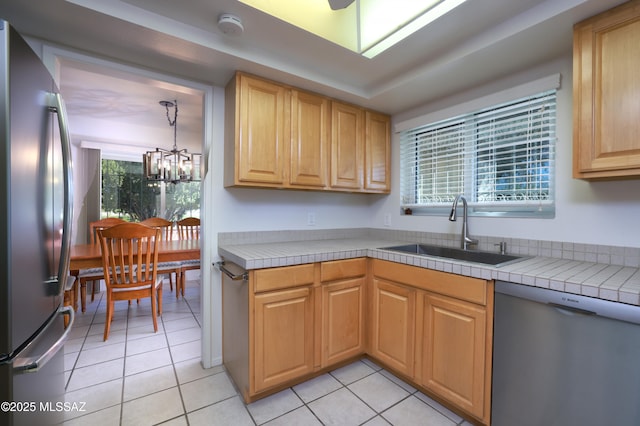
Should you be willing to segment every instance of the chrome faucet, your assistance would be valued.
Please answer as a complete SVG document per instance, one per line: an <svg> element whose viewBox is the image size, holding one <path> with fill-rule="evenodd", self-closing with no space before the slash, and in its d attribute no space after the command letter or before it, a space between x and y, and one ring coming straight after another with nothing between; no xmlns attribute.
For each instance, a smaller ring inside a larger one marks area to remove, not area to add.
<svg viewBox="0 0 640 426"><path fill-rule="evenodd" d="M463 206L463 219L461 239L461 247L463 250L467 250L469 245L474 245L478 243L478 240L470 238L468 228L468 207L466 199L462 194L455 197L449 219L451 221L456 221L457 216L456 211L458 204L459 200L462 200Z"/></svg>

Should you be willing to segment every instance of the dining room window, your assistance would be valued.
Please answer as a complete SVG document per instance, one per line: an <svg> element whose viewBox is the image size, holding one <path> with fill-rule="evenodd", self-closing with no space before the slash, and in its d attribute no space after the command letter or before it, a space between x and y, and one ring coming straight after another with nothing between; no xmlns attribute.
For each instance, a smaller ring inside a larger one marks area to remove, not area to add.
<svg viewBox="0 0 640 426"><path fill-rule="evenodd" d="M101 217L118 217L131 221L141 221L151 217L162 217L168 220L176 221L186 217L200 217L200 182L181 182L177 184L152 182L145 179L141 162L102 159Z"/></svg>
<svg viewBox="0 0 640 426"><path fill-rule="evenodd" d="M556 130L556 88L487 106L468 113L452 116L402 131L400 135L401 197L401 209L411 209L412 214L447 214L455 197L463 193L469 202L470 215L529 217L553 217L555 213L554 187Z"/></svg>

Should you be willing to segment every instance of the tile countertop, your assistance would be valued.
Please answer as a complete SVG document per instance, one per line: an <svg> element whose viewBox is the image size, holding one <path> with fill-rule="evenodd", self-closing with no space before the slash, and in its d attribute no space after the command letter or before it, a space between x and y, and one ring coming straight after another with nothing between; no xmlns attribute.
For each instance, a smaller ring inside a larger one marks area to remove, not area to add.
<svg viewBox="0 0 640 426"><path fill-rule="evenodd" d="M478 278L499 280L556 290L640 306L640 268L539 256L527 258L521 261L498 267L434 257L399 253L378 248L415 243L410 241L388 240L369 238L361 239L343 239L315 240L233 245L221 245L218 250L221 257L248 270L362 257L369 257Z"/></svg>

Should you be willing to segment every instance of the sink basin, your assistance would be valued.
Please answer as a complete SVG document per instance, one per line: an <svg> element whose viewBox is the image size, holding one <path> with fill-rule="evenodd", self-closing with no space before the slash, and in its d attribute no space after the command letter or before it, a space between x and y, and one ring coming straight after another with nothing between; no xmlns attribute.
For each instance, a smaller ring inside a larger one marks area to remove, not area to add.
<svg viewBox="0 0 640 426"><path fill-rule="evenodd" d="M525 259L525 257L521 256L510 255L491 252L468 250L464 250L455 248L429 245L423 244L410 244L380 248L380 249L400 252L404 253L445 258L456 260L485 264L497 267L510 263Z"/></svg>

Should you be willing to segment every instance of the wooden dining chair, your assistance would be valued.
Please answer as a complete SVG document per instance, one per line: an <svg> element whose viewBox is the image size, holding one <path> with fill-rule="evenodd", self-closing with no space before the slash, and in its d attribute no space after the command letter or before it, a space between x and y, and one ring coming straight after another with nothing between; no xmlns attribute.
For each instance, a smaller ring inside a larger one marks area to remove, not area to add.
<svg viewBox="0 0 640 426"><path fill-rule="evenodd" d="M161 240L167 241L172 239L173 235L173 222L159 217L151 217L140 222L141 224L159 229L161 230ZM157 267L159 275L169 275L170 290L173 291L173 274L175 274L176 280L176 292L178 291L181 269L181 262L160 262Z"/></svg>
<svg viewBox="0 0 640 426"><path fill-rule="evenodd" d="M108 339L111 324L113 317L115 301L125 300L130 301L150 297L154 332L157 332L157 315L162 315L162 279L157 276L158 252L158 243L161 238L161 230L137 223L126 223L97 231L101 249L105 283L107 288L107 304L106 319L104 331L104 342Z"/></svg>
<svg viewBox="0 0 640 426"><path fill-rule="evenodd" d="M104 273L102 268L90 268L71 272L76 278L72 291L74 295L73 297L74 307L77 307L77 289L80 288L80 293L81 309L84 313L86 309L86 289L88 281L92 283L91 301L94 301L97 286L100 281L104 279ZM124 219L111 217L95 221L89 223L89 244L98 244L97 232L102 229L106 229L115 225L127 223Z"/></svg>
<svg viewBox="0 0 640 426"><path fill-rule="evenodd" d="M178 234L180 240L199 240L200 234L200 218L189 217L178 221L176 223ZM183 297L186 283L186 270L196 270L201 268L200 259L196 259L194 260L187 260L181 261L181 266L180 291Z"/></svg>

